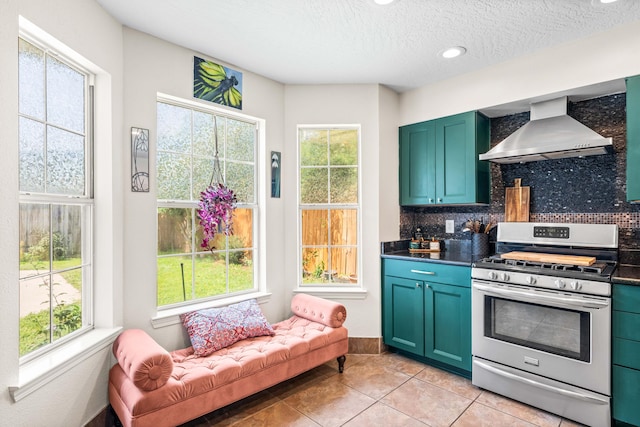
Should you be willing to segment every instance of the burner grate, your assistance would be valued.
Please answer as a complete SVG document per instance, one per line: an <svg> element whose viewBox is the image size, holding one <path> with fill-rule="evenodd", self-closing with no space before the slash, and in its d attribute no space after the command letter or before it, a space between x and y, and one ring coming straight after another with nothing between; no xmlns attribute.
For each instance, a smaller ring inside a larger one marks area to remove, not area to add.
<svg viewBox="0 0 640 427"><path fill-rule="evenodd" d="M477 266L482 266L486 268L512 268L527 271L525 270L538 271L544 273L560 276L564 273L570 273L590 275L608 275L615 264L613 261L609 263L602 261L598 261L590 266L586 266L569 264L562 264L502 258L498 255L495 255L481 260L476 263Z"/></svg>

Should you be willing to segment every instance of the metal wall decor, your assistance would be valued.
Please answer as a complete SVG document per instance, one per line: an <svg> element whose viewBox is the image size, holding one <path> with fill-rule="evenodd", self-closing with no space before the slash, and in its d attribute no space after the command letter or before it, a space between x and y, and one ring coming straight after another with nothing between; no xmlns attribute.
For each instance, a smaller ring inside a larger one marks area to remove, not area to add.
<svg viewBox="0 0 640 427"><path fill-rule="evenodd" d="M280 198L281 164L281 152L271 151L271 198Z"/></svg>
<svg viewBox="0 0 640 427"><path fill-rule="evenodd" d="M149 130L147 129L132 127L131 130L131 192L149 192Z"/></svg>

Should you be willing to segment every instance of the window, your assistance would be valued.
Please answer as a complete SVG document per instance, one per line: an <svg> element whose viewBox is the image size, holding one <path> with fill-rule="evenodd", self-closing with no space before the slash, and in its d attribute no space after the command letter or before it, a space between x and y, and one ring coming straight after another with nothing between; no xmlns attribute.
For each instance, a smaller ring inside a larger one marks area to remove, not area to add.
<svg viewBox="0 0 640 427"><path fill-rule="evenodd" d="M300 279L302 285L345 285L358 282L359 260L358 256L360 212L358 191L359 175L359 127L333 127L299 127L298 132L299 156L299 215L300 226L299 241L301 250Z"/></svg>
<svg viewBox="0 0 640 427"><path fill-rule="evenodd" d="M20 319L19 323L20 355L30 359L90 327L92 322L91 299L92 273L92 172L91 107L90 74L47 46L22 37L19 40L19 167L20 263L19 267Z"/></svg>
<svg viewBox="0 0 640 427"><path fill-rule="evenodd" d="M257 199L256 166L258 122L198 104L161 99L157 102L157 178L158 184L157 241L157 304L161 307L183 304L190 301L216 298L257 290L255 262L257 249L256 228L258 209ZM221 172L227 186L236 193L237 206L234 212L232 235L217 234L213 250L201 249L202 231L196 211L201 192L211 183L216 143L215 134L216 129Z"/></svg>

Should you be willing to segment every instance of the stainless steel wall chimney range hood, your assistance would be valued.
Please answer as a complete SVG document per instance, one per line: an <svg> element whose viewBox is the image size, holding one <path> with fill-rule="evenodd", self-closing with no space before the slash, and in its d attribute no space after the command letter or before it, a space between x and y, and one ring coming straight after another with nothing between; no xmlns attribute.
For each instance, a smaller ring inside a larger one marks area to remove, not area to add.
<svg viewBox="0 0 640 427"><path fill-rule="evenodd" d="M480 160L486 160L498 163L519 163L544 160L605 154L607 153L607 147L612 145L612 139L603 137L594 131L567 115L567 96L531 105L531 112L530 121L486 153L478 155Z"/></svg>

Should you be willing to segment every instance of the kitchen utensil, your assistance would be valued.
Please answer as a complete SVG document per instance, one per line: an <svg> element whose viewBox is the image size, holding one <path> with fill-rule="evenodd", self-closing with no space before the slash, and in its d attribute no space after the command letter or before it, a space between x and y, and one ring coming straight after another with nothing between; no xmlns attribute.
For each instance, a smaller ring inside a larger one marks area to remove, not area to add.
<svg viewBox="0 0 640 427"><path fill-rule="evenodd" d="M505 193L505 222L529 222L529 216L530 192L530 187L521 187L521 178L517 178L514 183L515 187L507 187Z"/></svg>
<svg viewBox="0 0 640 427"><path fill-rule="evenodd" d="M552 263L571 265L590 266L596 261L596 257L571 255L566 255L543 253L513 251L507 253L501 254L501 258L528 261Z"/></svg>

